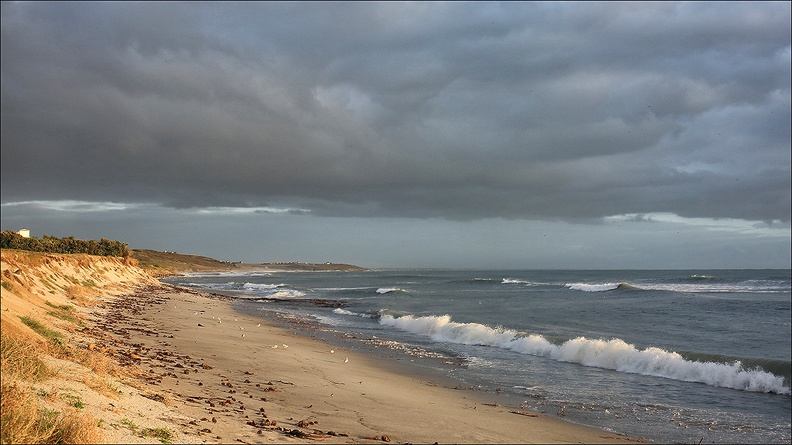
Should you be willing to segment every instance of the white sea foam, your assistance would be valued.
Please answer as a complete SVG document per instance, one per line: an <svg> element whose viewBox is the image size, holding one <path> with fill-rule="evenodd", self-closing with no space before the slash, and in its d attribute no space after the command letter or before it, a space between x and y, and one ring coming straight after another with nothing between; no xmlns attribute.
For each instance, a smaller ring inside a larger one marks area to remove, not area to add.
<svg viewBox="0 0 792 445"><path fill-rule="evenodd" d="M704 280L691 283L643 283L639 285L642 289L649 290L656 290L689 293L770 293L789 292L790 288L784 283L769 281L752 280L734 283L714 283Z"/></svg>
<svg viewBox="0 0 792 445"><path fill-rule="evenodd" d="M253 283L247 282L242 285L242 289L248 291L266 291L285 286L287 285L282 284L267 284Z"/></svg>
<svg viewBox="0 0 792 445"><path fill-rule="evenodd" d="M643 290L665 291L685 293L770 293L789 292L790 288L788 284L777 280L750 280L732 283L719 283L704 279L685 283L678 282L674 283L653 282L621 283L614 282L602 283L568 283L564 285L569 289L587 292L601 292L614 290L620 288L629 288Z"/></svg>
<svg viewBox="0 0 792 445"><path fill-rule="evenodd" d="M598 292L609 291L614 290L620 287L623 283L604 283L598 284L576 283L567 283L565 286L573 290L588 292Z"/></svg>
<svg viewBox="0 0 792 445"><path fill-rule="evenodd" d="M398 288L379 288L375 291L379 294L383 294L397 292L407 292L406 290Z"/></svg>
<svg viewBox="0 0 792 445"><path fill-rule="evenodd" d="M502 280L502 284L529 284L529 282L527 281L515 279L507 278L505 278Z"/></svg>
<svg viewBox="0 0 792 445"><path fill-rule="evenodd" d="M282 290L275 292L270 295L271 298L297 298L305 296L305 293L297 290L289 289L285 289L287 290Z"/></svg>
<svg viewBox="0 0 792 445"><path fill-rule="evenodd" d="M527 287L534 286L542 286L549 285L552 283L523 280L511 278L503 278L499 283L506 285L516 285L529 286Z"/></svg>
<svg viewBox="0 0 792 445"><path fill-rule="evenodd" d="M316 290L321 291L345 291L358 290L371 289L368 287L318 287L320 288L315 288Z"/></svg>
<svg viewBox="0 0 792 445"><path fill-rule="evenodd" d="M356 316L364 318L374 318L374 316L370 314L360 313L355 312L340 308L333 309L333 313L341 315L354 316Z"/></svg>
<svg viewBox="0 0 792 445"><path fill-rule="evenodd" d="M653 347L640 349L620 339L603 340L578 337L557 345L538 334L524 335L512 330L491 327L476 323L460 323L452 321L450 315L416 317L408 315L397 318L390 315L382 315L379 324L430 337L435 341L473 345L482 345L511 350L519 353L546 357L559 361L576 363L586 366L616 370L622 372L640 374L748 391L784 394L790 394L790 388L784 385L784 378L759 369L744 369L739 361L730 364L687 360L677 353Z"/></svg>
<svg viewBox="0 0 792 445"><path fill-rule="evenodd" d="M236 290L236 283L232 281L225 283L185 283L186 286L198 288L202 288L216 290Z"/></svg>

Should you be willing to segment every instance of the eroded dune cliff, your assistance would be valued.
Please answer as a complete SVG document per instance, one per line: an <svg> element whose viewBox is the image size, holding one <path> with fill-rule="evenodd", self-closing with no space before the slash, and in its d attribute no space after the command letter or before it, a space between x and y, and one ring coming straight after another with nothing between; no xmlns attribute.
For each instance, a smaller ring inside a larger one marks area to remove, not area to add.
<svg viewBox="0 0 792 445"><path fill-rule="evenodd" d="M156 409L155 402L145 398L135 386L134 371L120 366L113 350L96 347L89 328L88 317L114 298L159 283L136 265L134 260L78 254L52 254L2 249L0 253L2 281L0 296L2 337L2 443L98 443L160 442L155 436L141 437L141 433L127 427L132 412L141 409Z"/></svg>

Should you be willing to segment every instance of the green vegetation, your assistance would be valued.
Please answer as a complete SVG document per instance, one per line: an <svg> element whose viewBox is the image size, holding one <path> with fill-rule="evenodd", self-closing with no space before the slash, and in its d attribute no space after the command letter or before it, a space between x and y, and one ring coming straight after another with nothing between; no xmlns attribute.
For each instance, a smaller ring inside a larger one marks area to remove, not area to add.
<svg viewBox="0 0 792 445"><path fill-rule="evenodd" d="M32 329L43 337L51 341L57 345L62 345L61 339L63 338L63 334L52 330L46 327L36 320L26 316L20 316L21 321L26 325Z"/></svg>
<svg viewBox="0 0 792 445"><path fill-rule="evenodd" d="M47 314L59 319L75 324L79 326L83 326L85 324L81 320L74 316L67 313L51 311L50 310Z"/></svg>
<svg viewBox="0 0 792 445"><path fill-rule="evenodd" d="M47 300L46 304L56 310L47 312L47 314L56 318L66 321L70 322L79 326L84 326L84 323L75 315L74 311L74 307L66 304L62 305L55 305L48 301Z"/></svg>
<svg viewBox="0 0 792 445"><path fill-rule="evenodd" d="M152 437L157 438L161 442L165 444L169 444L172 436L170 432L167 428L147 428L141 431L141 437Z"/></svg>
<svg viewBox="0 0 792 445"><path fill-rule="evenodd" d="M137 431L138 427L134 422L126 418L125 418L121 420L121 424L133 431Z"/></svg>
<svg viewBox="0 0 792 445"><path fill-rule="evenodd" d="M60 305L56 305L48 301L47 300L46 304L51 307L62 311L70 312L74 311L74 307L70 305L66 304Z"/></svg>
<svg viewBox="0 0 792 445"><path fill-rule="evenodd" d="M39 358L46 352L41 347L28 341L1 333L0 338L0 350L2 357L2 371L3 379L0 391L0 443L101 443L102 433L96 426L93 417L80 411L85 405L78 396L68 395L66 400L70 406L63 412L45 408L36 400L40 397L46 397L50 394L42 389L28 388L24 382L42 381L53 374ZM39 329L44 327L33 321L32 325Z"/></svg>
<svg viewBox="0 0 792 445"><path fill-rule="evenodd" d="M126 244L119 241L111 240L104 238L98 241L94 240L80 240L73 237L59 238L47 235L40 239L35 237L26 238L15 232L6 230L0 233L0 248L34 251L38 252L72 254L81 253L102 256L111 256L128 258L131 253Z"/></svg>
<svg viewBox="0 0 792 445"><path fill-rule="evenodd" d="M125 418L120 421L122 425L144 438L149 437L153 437L157 439L162 443L169 444L173 434L166 428L144 428L142 429L131 420Z"/></svg>
<svg viewBox="0 0 792 445"><path fill-rule="evenodd" d="M75 395L69 394L63 394L62 396L68 403L70 405L78 409L83 409L85 406L80 397Z"/></svg>

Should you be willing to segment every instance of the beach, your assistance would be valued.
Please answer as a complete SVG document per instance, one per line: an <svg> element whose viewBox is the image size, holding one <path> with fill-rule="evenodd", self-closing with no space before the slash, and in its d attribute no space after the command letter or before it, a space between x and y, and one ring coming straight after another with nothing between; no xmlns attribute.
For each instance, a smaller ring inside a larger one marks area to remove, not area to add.
<svg viewBox="0 0 792 445"><path fill-rule="evenodd" d="M287 442L366 443L616 443L653 441L663 443L789 443L788 333L789 289L788 271L433 271L419 270L336 272L257 270L204 271L154 279L133 260L85 255L46 254L2 249L3 441L7 443L279 443Z"/></svg>
<svg viewBox="0 0 792 445"><path fill-rule="evenodd" d="M209 443L270 443L320 441L326 443L373 443L377 441L407 443L630 443L638 440L561 420L555 413L545 415L522 410L494 394L458 389L427 379L426 374L411 375L383 358L346 349L275 326L258 317L237 313L222 296L167 286L156 286L137 293L117 298L95 316L95 323L106 335L102 348L111 348L144 371L148 398L161 401L180 414L172 417L181 438Z"/></svg>

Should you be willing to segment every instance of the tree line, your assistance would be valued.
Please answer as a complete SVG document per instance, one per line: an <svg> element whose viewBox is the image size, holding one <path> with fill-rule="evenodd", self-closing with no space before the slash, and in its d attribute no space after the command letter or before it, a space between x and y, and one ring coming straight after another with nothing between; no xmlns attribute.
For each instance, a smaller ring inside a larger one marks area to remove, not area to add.
<svg viewBox="0 0 792 445"><path fill-rule="evenodd" d="M24 250L39 252L71 254L81 253L102 256L110 256L128 258L131 253L126 243L121 242L104 238L98 241L94 240L82 240L74 238L73 236L61 238L45 235L41 239L34 237L24 237L13 231L7 230L0 233L0 248Z"/></svg>

